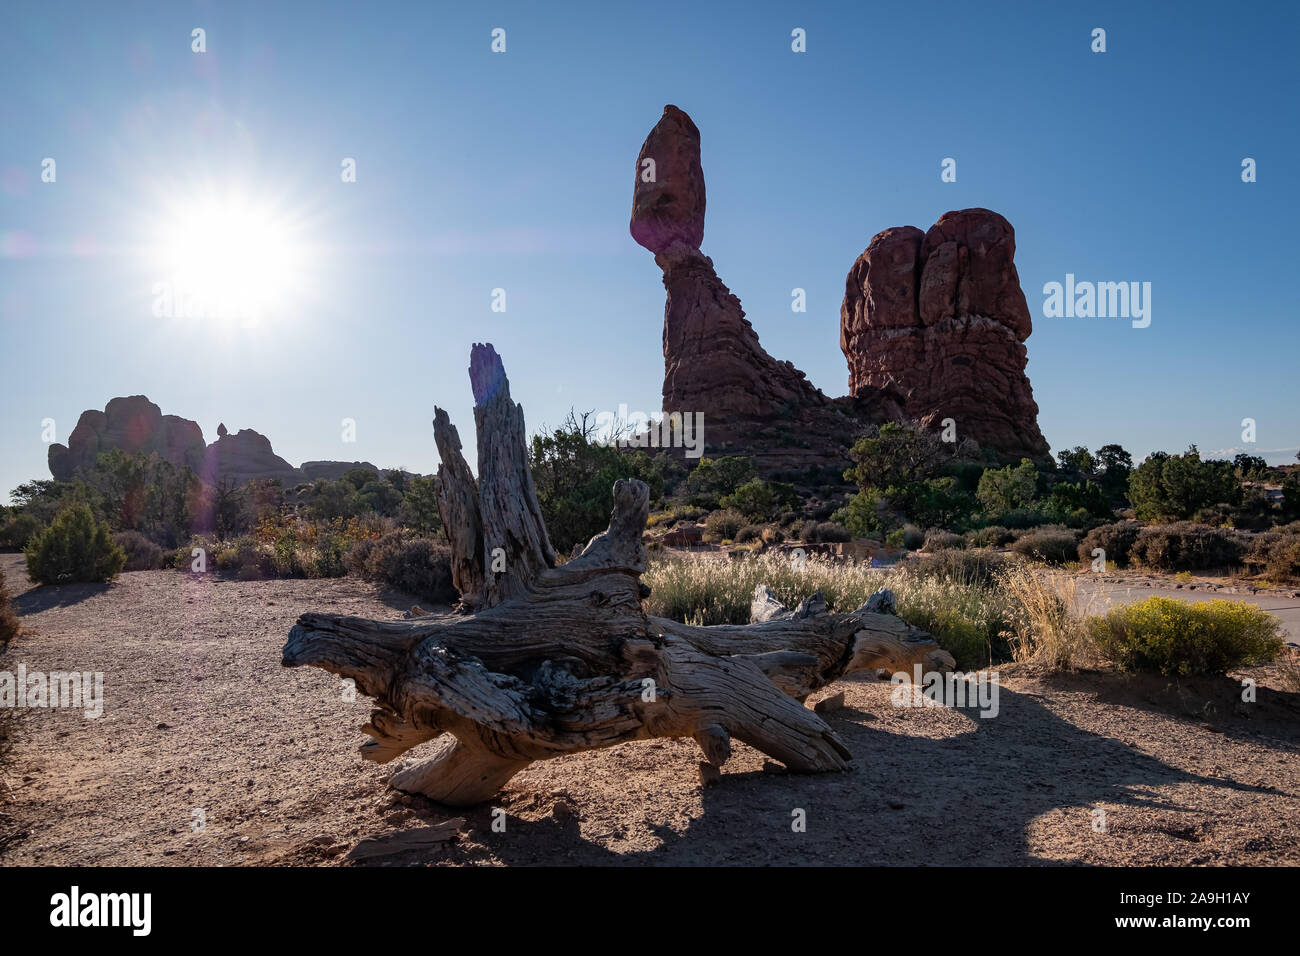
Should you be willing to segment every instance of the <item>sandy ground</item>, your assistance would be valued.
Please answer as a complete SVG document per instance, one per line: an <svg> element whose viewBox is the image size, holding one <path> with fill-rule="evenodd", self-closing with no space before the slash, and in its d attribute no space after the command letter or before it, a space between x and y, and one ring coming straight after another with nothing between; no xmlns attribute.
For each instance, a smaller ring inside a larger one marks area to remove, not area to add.
<svg viewBox="0 0 1300 956"><path fill-rule="evenodd" d="M847 705L826 715L857 759L850 773L790 776L741 743L716 787L700 787L695 743L651 740L534 765L511 782L495 804L455 811L384 787L389 768L363 762L356 750L369 708L364 698L346 702L337 679L316 669L281 669L279 653L291 624L306 609L396 618L412 599L353 580L231 582L167 571L123 574L115 585L30 589L19 555L0 555L26 629L0 660L0 670L91 670L105 674L105 711L97 720L62 709L29 710L21 731L0 814L0 864L143 865L626 864L1300 864L1300 703L1268 668L1250 672L1261 684L1258 703L1240 703L1240 685L1229 678L1181 684L1101 673L1048 678L1002 667L998 717L984 720L972 709L891 707L889 685L872 679L840 681ZM412 849L406 841L450 820L453 839ZM505 831L493 831L494 809L504 810Z"/></svg>

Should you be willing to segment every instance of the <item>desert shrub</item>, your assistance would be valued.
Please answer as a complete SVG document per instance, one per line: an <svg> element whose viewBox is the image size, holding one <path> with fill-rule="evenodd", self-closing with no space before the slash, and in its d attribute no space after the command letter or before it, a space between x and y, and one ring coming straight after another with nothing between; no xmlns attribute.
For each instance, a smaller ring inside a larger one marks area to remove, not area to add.
<svg viewBox="0 0 1300 956"><path fill-rule="evenodd" d="M1011 509L1001 513L997 516L999 523L1009 529L1018 530L1024 530L1041 526L1051 521L1049 516L1037 508L1026 507Z"/></svg>
<svg viewBox="0 0 1300 956"><path fill-rule="evenodd" d="M620 479L637 478L649 484L652 502L662 495L666 478L662 459L652 459L642 451L628 452L604 441L596 433L596 422L585 413L579 417L571 412L565 423L554 431L533 436L529 450L529 464L538 500L550 539L557 552L568 553L578 544L584 544L608 525L614 483Z"/></svg>
<svg viewBox="0 0 1300 956"><path fill-rule="evenodd" d="M277 569L273 551L249 536L241 536L222 543L217 549L215 553L209 556L210 565L214 564L217 571L234 576L243 581L258 580L275 577Z"/></svg>
<svg viewBox="0 0 1300 956"><path fill-rule="evenodd" d="M912 524L908 523L888 534L885 540L890 547L902 548L908 550L917 550L924 546L925 540L924 532L918 527Z"/></svg>
<svg viewBox="0 0 1300 956"><path fill-rule="evenodd" d="M1154 570L1170 572L1222 568L1237 565L1243 556L1244 548L1238 536L1228 531L1188 522L1177 522L1172 524L1142 528L1132 546L1131 554L1141 564Z"/></svg>
<svg viewBox="0 0 1300 956"><path fill-rule="evenodd" d="M735 543L747 543L752 541L761 540L762 530L762 526L758 525L745 525L738 530L734 538Z"/></svg>
<svg viewBox="0 0 1300 956"><path fill-rule="evenodd" d="M803 522L798 533L798 538L807 544L817 544L824 541L849 541L853 538L848 529L838 522Z"/></svg>
<svg viewBox="0 0 1300 956"><path fill-rule="evenodd" d="M987 527L974 530L967 533L966 538L968 547L980 548L999 547L1010 543L1016 537L1009 528L1001 525L992 525Z"/></svg>
<svg viewBox="0 0 1300 956"><path fill-rule="evenodd" d="M709 514L705 521L705 537L712 541L729 540L734 539L739 530L747 523L744 516L740 513L731 509L722 509Z"/></svg>
<svg viewBox="0 0 1300 956"><path fill-rule="evenodd" d="M154 570L162 567L164 560L164 550L138 531L121 531L113 534L113 541L124 553L126 557L123 571L141 571Z"/></svg>
<svg viewBox="0 0 1300 956"><path fill-rule="evenodd" d="M1141 527L1133 522L1118 522L1111 524L1101 525L1090 530L1078 546L1078 557L1081 562L1091 562L1093 550L1099 548L1105 551L1105 562L1121 567L1127 566L1133 545L1137 539Z"/></svg>
<svg viewBox="0 0 1300 956"><path fill-rule="evenodd" d="M1000 570L1007 564L1007 560L1002 554L986 549L957 550L951 549L928 554L924 553L918 555L909 563L909 567L918 577L926 579L934 578L982 587L991 586Z"/></svg>
<svg viewBox="0 0 1300 956"><path fill-rule="evenodd" d="M780 543L786 538L781 530L778 526L770 524L763 526L761 533L761 539L763 543L768 545Z"/></svg>
<svg viewBox="0 0 1300 956"><path fill-rule="evenodd" d="M4 576L3 571L0 571L0 650L4 649L8 642L19 633L20 623L11 603L11 599Z"/></svg>
<svg viewBox="0 0 1300 956"><path fill-rule="evenodd" d="M852 539L848 530L843 525L833 521L821 521L816 524L812 540L819 543L838 542L846 542Z"/></svg>
<svg viewBox="0 0 1300 956"><path fill-rule="evenodd" d="M382 583L435 603L450 603L458 597L451 578L451 549L431 539L406 537L402 532L393 532L375 541L362 541L352 546L345 559L347 566L368 580Z"/></svg>
<svg viewBox="0 0 1300 956"><path fill-rule="evenodd" d="M1251 548L1243 560L1254 569L1262 571L1271 579L1281 582L1300 580L1300 534L1265 533L1254 536Z"/></svg>
<svg viewBox="0 0 1300 956"><path fill-rule="evenodd" d="M1154 596L1141 602L1120 607L1090 621L1090 630L1101 652L1123 670L1153 672L1168 676L1223 674L1236 667L1265 663L1277 657L1284 649L1279 622L1265 611L1248 603L1223 600L1191 603Z"/></svg>
<svg viewBox="0 0 1300 956"><path fill-rule="evenodd" d="M0 548L23 550L32 537L42 528L41 523L35 516L22 512L0 519Z"/></svg>
<svg viewBox="0 0 1300 956"><path fill-rule="evenodd" d="M937 528L931 528L926 532L924 540L924 550L932 552L960 549L965 548L966 540L962 535Z"/></svg>
<svg viewBox="0 0 1300 956"><path fill-rule="evenodd" d="M29 578L41 584L60 584L74 582L108 582L120 572L126 560L126 554L113 542L108 524L96 520L88 505L75 504L58 513L50 525L31 538L25 550Z"/></svg>
<svg viewBox="0 0 1300 956"><path fill-rule="evenodd" d="M1078 537L1074 532L1064 528L1043 527L1023 534L1017 538L1011 547L1014 552L1023 556L1050 564L1062 564L1075 560L1078 546Z"/></svg>
<svg viewBox="0 0 1300 956"><path fill-rule="evenodd" d="M172 552L167 560L167 565L177 570L191 571L197 558L193 554L194 550L199 549L204 552L204 564L209 570L220 546L212 537L204 535L194 535L187 544L180 546Z"/></svg>

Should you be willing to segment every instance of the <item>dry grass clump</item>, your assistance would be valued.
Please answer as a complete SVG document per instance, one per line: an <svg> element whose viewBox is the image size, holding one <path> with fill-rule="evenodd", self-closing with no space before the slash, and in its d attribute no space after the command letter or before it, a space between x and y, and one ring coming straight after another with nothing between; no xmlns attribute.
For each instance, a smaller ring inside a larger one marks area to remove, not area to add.
<svg viewBox="0 0 1300 956"><path fill-rule="evenodd" d="M1076 578L1070 574L1052 571L1028 563L1009 563L999 572L998 583L1016 609L1008 640L1013 659L1020 663L1028 663L1054 670L1096 666L1103 661L1090 634L1086 616L1078 610Z"/></svg>

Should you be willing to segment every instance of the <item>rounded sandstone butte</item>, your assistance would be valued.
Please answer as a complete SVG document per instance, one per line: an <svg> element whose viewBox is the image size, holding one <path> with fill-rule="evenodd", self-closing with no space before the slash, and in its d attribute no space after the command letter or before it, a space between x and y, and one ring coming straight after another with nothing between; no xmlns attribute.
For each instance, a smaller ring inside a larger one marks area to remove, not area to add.
<svg viewBox="0 0 1300 956"><path fill-rule="evenodd" d="M958 433L1008 456L1044 457L1048 450L1037 424L1038 409L1025 371L1027 355L1024 343L1031 331L1031 319L1014 263L1014 230L1005 218L987 209L970 209L946 213L926 234L910 226L881 231L849 270L841 313L841 346L849 366L851 395L857 396L889 388L901 394L906 417L936 423L949 416L957 422Z"/></svg>
<svg viewBox="0 0 1300 956"><path fill-rule="evenodd" d="M698 250L703 241L705 210L705 183L700 160L700 136L698 128L686 113L673 105L667 105L661 118L646 138L637 157L630 231L636 242L656 254L663 253L676 241ZM652 166L644 162L653 159Z"/></svg>
<svg viewBox="0 0 1300 956"><path fill-rule="evenodd" d="M173 415L162 415L160 408L142 395L113 398L102 411L93 409L83 412L69 437L67 446L52 445L49 452L49 465L54 478L68 481L78 470L92 469L101 453L118 448L130 455L155 453L175 465L198 469L205 447L201 429L196 423Z"/></svg>

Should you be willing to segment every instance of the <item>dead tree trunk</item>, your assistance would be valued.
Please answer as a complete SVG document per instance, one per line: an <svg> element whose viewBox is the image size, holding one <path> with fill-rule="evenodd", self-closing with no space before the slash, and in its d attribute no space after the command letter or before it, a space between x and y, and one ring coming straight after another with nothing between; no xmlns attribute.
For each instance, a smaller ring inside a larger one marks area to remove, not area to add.
<svg viewBox="0 0 1300 956"><path fill-rule="evenodd" d="M378 704L364 730L372 739L361 748L365 757L383 763L426 741L442 737L430 758L391 777L391 786L458 806L489 800L509 779L533 761L650 737L694 737L714 771L729 758L731 738L746 742L798 772L843 770L852 756L826 723L802 703L811 692L852 671L875 668L945 670L954 662L929 636L894 617L884 592L853 613L828 613L819 594L788 611L760 588L750 625L699 627L649 616L644 612L646 552L641 541L648 513L648 487L635 479L615 483L610 524L575 560L556 566L527 463L522 407L512 402L502 364L491 345L474 345L469 368L476 401L479 477L476 485L461 454L459 437L442 409L436 412L435 437L441 455L439 508L454 552L453 571L467 615L451 620L378 621L311 613L301 616L282 651L284 666L313 665L350 679Z"/></svg>

